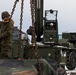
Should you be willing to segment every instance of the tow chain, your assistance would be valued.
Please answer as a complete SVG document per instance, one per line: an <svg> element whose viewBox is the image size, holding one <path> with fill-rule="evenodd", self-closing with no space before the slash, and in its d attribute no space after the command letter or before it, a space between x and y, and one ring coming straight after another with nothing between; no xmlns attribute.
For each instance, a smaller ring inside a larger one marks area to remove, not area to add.
<svg viewBox="0 0 76 75"><path fill-rule="evenodd" d="M35 0L30 0L31 13L32 23L32 46L34 50L35 48L36 52L37 63L38 69L38 75L41 75L41 71L39 59L39 55L38 48L36 43L35 32L35 28L34 24L35 20ZM22 28L23 14L23 10L24 0L21 0L21 9L20 22L20 30L19 37L19 41L18 54L18 58L20 58L20 54L21 46L21 32ZM12 16L14 13L17 3L18 2L20 1L18 0L16 0L14 3L14 4L11 14L10 18L12 18Z"/></svg>
<svg viewBox="0 0 76 75"><path fill-rule="evenodd" d="M20 20L20 24L19 35L19 39L18 52L18 58L20 58L20 53L22 41L21 43L21 36L22 26L23 16L23 12L24 0L21 0L21 9Z"/></svg>
<svg viewBox="0 0 76 75"><path fill-rule="evenodd" d="M36 42L35 33L36 35L35 30L35 24L34 26L35 20L35 0L30 0L30 4L31 12L32 24L32 49L34 50L35 48L36 52L37 63L38 75L41 75L41 69L40 65L39 56L38 48Z"/></svg>
<svg viewBox="0 0 76 75"><path fill-rule="evenodd" d="M20 54L21 46L21 36L22 26L23 14L23 10L24 0L21 0L21 8L20 21L20 27L19 34L19 38L18 51L18 58L20 58ZM11 19L14 13L17 3L18 1L19 3L19 0L15 0L12 11L10 16L10 20Z"/></svg>
<svg viewBox="0 0 76 75"><path fill-rule="evenodd" d="M20 1L18 0L16 0L14 3L13 8L11 13L10 18L12 18L12 16L14 13L17 3L18 2Z"/></svg>

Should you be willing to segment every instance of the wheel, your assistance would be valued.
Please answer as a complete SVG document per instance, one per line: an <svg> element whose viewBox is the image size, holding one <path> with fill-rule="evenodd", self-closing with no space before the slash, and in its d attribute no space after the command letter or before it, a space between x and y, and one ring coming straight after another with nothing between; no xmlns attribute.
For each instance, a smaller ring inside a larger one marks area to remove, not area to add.
<svg viewBox="0 0 76 75"><path fill-rule="evenodd" d="M68 57L69 60L66 66L69 70L74 70L76 66L76 52L72 51L69 55L69 59Z"/></svg>
<svg viewBox="0 0 76 75"><path fill-rule="evenodd" d="M65 66L70 70L74 70L76 68L74 67L69 63Z"/></svg>

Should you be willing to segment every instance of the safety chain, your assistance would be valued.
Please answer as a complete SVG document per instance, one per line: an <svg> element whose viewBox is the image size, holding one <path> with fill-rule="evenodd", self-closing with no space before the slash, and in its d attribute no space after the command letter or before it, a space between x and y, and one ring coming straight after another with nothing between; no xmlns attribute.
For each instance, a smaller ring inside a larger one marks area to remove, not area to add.
<svg viewBox="0 0 76 75"><path fill-rule="evenodd" d="M20 26L19 35L19 39L18 52L18 58L20 58L20 54L21 46L21 35L22 27L23 15L23 10L24 0L21 0L21 8L20 21Z"/></svg>
<svg viewBox="0 0 76 75"><path fill-rule="evenodd" d="M35 20L35 0L30 0L30 4L31 12L32 24L32 48L36 50L36 53L37 63L38 75L41 75L41 69L40 65L39 56L38 48L36 43L35 32L35 24L34 26Z"/></svg>
<svg viewBox="0 0 76 75"><path fill-rule="evenodd" d="M12 18L12 16L14 13L17 3L18 2L20 1L18 0L16 0L14 3L13 8L11 13L10 18Z"/></svg>

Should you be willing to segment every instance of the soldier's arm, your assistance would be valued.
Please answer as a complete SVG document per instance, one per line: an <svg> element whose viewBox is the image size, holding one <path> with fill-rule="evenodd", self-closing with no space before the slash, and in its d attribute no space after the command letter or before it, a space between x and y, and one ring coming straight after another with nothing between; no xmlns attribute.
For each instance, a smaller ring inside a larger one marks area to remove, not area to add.
<svg viewBox="0 0 76 75"><path fill-rule="evenodd" d="M0 21L0 38L1 36L1 26L3 25L3 21Z"/></svg>
<svg viewBox="0 0 76 75"><path fill-rule="evenodd" d="M11 35L13 30L13 26L14 24L13 20L11 20L6 29L5 32L4 31L1 35L1 36L0 40L1 39L8 37L10 36L8 35Z"/></svg>
<svg viewBox="0 0 76 75"><path fill-rule="evenodd" d="M0 21L0 30L1 28L1 27L4 22L2 21Z"/></svg>

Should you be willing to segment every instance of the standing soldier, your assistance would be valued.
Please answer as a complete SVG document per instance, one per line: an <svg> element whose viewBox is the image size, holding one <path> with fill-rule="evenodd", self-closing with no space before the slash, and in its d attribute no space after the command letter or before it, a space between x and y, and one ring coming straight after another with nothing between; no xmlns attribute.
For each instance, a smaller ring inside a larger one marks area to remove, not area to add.
<svg viewBox="0 0 76 75"><path fill-rule="evenodd" d="M3 22L0 27L1 28L1 32L0 37L1 45L0 58L7 58L11 56L12 49L11 51L12 47L12 34L14 25L14 21L11 19L10 18L10 14L6 11L4 11L4 13L3 11L1 15Z"/></svg>

